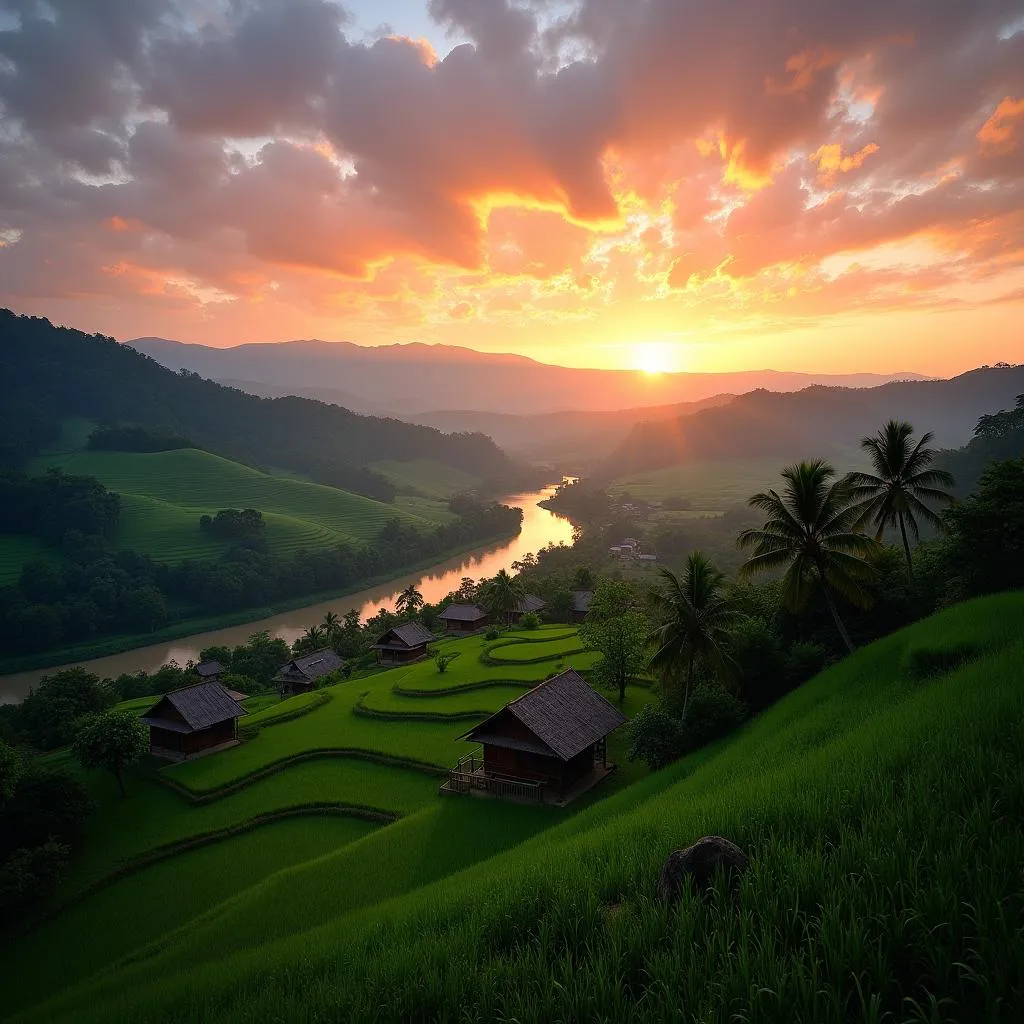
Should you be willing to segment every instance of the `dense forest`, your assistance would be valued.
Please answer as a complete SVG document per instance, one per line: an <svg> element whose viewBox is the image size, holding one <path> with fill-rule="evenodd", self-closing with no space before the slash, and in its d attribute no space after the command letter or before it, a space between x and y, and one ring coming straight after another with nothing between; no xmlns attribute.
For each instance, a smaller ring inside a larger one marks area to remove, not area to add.
<svg viewBox="0 0 1024 1024"><path fill-rule="evenodd" d="M259 531L259 510L221 510L208 527L241 530L242 535L219 559L161 564L131 551L113 551L106 539L118 522L120 499L93 479L52 471L39 478L11 472L0 474L0 531L36 536L59 547L65 557L58 565L34 560L24 565L16 584L0 588L0 649L15 655L36 653L107 636L147 632L188 617L229 613L318 592L357 587L359 583L477 541L516 532L521 521L521 510L460 497L451 504L459 519L425 532L394 519L386 522L369 545L342 544L312 551L302 550L283 558L269 553Z"/></svg>
<svg viewBox="0 0 1024 1024"><path fill-rule="evenodd" d="M595 474L604 480L686 462L766 455L785 457L805 449L810 440L820 449L831 445L848 444L880 422L892 417L936 425L936 440L947 448L962 445L970 436L979 418L989 410L1008 407L1024 389L1024 366L994 366L974 370L948 380L894 382L870 389L813 386L792 394L757 390L735 398L732 402L677 419L638 424Z"/></svg>
<svg viewBox="0 0 1024 1024"><path fill-rule="evenodd" d="M516 463L483 434L443 434L438 430L386 418L357 415L343 408L300 397L259 398L186 372L175 373L114 339L55 326L45 319L17 315L0 309L0 372L5 382L5 401L0 413L0 468L21 468L29 457L58 436L61 417L80 416L120 428L100 435L94 445L106 447L114 443L143 443L144 437L164 437L174 446L187 437L196 446L258 468L273 467L302 473L317 481L386 501L394 500L395 485L366 466L374 461L429 459L464 471L499 487L533 481L528 470ZM132 433L124 425L144 424L150 434Z"/></svg>

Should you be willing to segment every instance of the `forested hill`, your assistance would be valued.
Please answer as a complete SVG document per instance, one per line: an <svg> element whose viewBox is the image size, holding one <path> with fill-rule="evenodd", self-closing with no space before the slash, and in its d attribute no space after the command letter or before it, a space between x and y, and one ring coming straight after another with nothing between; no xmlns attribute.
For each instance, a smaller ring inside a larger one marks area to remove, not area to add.
<svg viewBox="0 0 1024 1024"><path fill-rule="evenodd" d="M52 325L47 319L16 315L0 309L0 367L5 396L0 416L0 467L17 468L34 452L57 437L61 417L78 416L102 422L132 422L180 433L207 450L258 467L275 467L305 474L315 480L388 501L395 494L392 483L366 466L375 461L430 459L498 484L515 483L521 471L515 462L483 434L443 434L438 430L392 419L358 415L340 407L298 397L259 398L185 372L175 373L145 355L110 338Z"/></svg>
<svg viewBox="0 0 1024 1024"><path fill-rule="evenodd" d="M859 389L813 386L798 392L782 393L759 390L743 395L724 406L702 410L687 417L637 425L601 467L601 476L609 478L693 461L774 454L790 460L822 450L826 445L854 443L890 417L909 421L921 430L934 429L938 446L959 447L969 439L980 417L996 409L1011 407L1024 388L1024 365L984 367L947 380L894 382L872 388Z"/></svg>

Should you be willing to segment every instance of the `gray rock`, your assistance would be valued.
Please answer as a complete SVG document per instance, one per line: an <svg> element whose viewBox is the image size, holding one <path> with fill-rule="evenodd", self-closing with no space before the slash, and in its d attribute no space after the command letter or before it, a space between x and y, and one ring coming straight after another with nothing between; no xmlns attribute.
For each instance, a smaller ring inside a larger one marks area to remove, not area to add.
<svg viewBox="0 0 1024 1024"><path fill-rule="evenodd" d="M748 865L748 859L741 849L729 840L716 836L705 836L688 848L674 851L668 856L662 867L657 885L657 897L660 901L671 905L677 901L684 886L691 884L702 894L712 885L716 871L720 866L726 875L729 886L734 889L738 884L740 875Z"/></svg>

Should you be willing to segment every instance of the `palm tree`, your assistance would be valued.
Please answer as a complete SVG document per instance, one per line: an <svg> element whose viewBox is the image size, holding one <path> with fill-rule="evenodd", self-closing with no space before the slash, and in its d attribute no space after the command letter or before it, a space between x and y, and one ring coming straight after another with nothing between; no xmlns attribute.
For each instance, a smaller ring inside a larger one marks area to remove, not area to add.
<svg viewBox="0 0 1024 1024"><path fill-rule="evenodd" d="M876 572L866 559L878 552L878 543L855 530L861 511L852 501L850 487L846 480L833 480L837 472L826 460L817 459L787 467L781 472L786 484L781 495L774 490L758 493L749 499L750 505L767 513L770 518L761 529L745 529L738 537L739 548L754 547L754 553L741 568L741 574L747 576L760 571L787 568L782 580L783 602L794 611L804 608L814 587L820 586L837 629L848 651L853 652L854 646L838 612L834 595L840 594L856 605L866 606L870 599L861 584Z"/></svg>
<svg viewBox="0 0 1024 1024"><path fill-rule="evenodd" d="M685 720L692 684L695 662L698 657L707 660L721 675L730 676L735 666L727 650L729 631L743 616L734 602L722 595L724 576L699 550L689 554L681 579L665 567L659 571L665 588L651 592L648 599L650 610L662 623L648 636L648 644L656 649L649 662L650 668L665 680L678 676L685 666L685 689L682 716Z"/></svg>
<svg viewBox="0 0 1024 1024"><path fill-rule="evenodd" d="M418 589L416 584L411 584L403 590L402 590L396 599L395 605L396 611L400 614L408 614L413 615L423 607L424 601L423 595Z"/></svg>
<svg viewBox="0 0 1024 1024"><path fill-rule="evenodd" d="M503 620L508 626L512 615L519 606L525 595L523 587L517 578L510 575L505 569L501 569L495 576L484 585L479 596L488 613Z"/></svg>
<svg viewBox="0 0 1024 1024"><path fill-rule="evenodd" d="M340 627L340 619L338 615L332 611L328 611L324 616L321 624L328 636Z"/></svg>
<svg viewBox="0 0 1024 1024"><path fill-rule="evenodd" d="M936 450L927 446L934 436L928 431L914 445L912 425L906 422L890 420L875 436L861 438L860 446L869 454L875 473L854 472L847 476L853 499L860 503L861 513L858 525L873 524L877 529L875 539L880 542L886 528L899 527L910 577L914 577L908 530L919 541L919 518L938 527L940 519L925 502L953 502L953 496L940 488L953 486L956 482L951 474L943 470L928 468L937 454Z"/></svg>
<svg viewBox="0 0 1024 1024"><path fill-rule="evenodd" d="M325 631L322 625L313 625L306 628L301 639L304 646L314 647L320 644L324 640Z"/></svg>

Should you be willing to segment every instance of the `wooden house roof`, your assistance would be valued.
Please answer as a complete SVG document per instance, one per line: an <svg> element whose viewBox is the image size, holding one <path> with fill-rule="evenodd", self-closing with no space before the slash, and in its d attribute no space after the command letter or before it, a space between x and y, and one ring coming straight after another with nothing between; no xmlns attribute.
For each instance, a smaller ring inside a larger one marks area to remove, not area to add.
<svg viewBox="0 0 1024 1024"><path fill-rule="evenodd" d="M207 679L221 675L225 672L225 667L218 661L212 660L201 662L194 667L194 671L203 679Z"/></svg>
<svg viewBox="0 0 1024 1024"><path fill-rule="evenodd" d="M294 659L284 666L278 674L278 678L287 680L300 678L309 681L314 681L342 667L344 663L342 658L332 649L325 648Z"/></svg>
<svg viewBox="0 0 1024 1024"><path fill-rule="evenodd" d="M236 719L249 713L230 694L219 682L204 682L165 694L141 719L144 723L173 731L185 733L201 731L228 720Z"/></svg>
<svg viewBox="0 0 1024 1024"><path fill-rule="evenodd" d="M569 760L626 722L625 716L592 688L581 675L571 668L537 686L467 733L464 738L478 742L553 754L564 762ZM501 735L501 719L506 715L514 716L540 743L535 748L532 742Z"/></svg>
<svg viewBox="0 0 1024 1024"><path fill-rule="evenodd" d="M382 635L374 646L378 649L390 649L399 648L410 649L425 645L434 639L434 634L420 622L407 622L391 628Z"/></svg>
<svg viewBox="0 0 1024 1024"><path fill-rule="evenodd" d="M461 621L466 621L471 622L486 617L487 613L475 604L452 604L443 610L439 616L442 620Z"/></svg>
<svg viewBox="0 0 1024 1024"><path fill-rule="evenodd" d="M519 602L515 610L516 612L524 614L529 613L535 613L541 610L546 606L546 602L537 595L528 594Z"/></svg>
<svg viewBox="0 0 1024 1024"><path fill-rule="evenodd" d="M578 590L573 593L573 612L584 613L588 611L591 600L593 596L593 591L589 590Z"/></svg>

